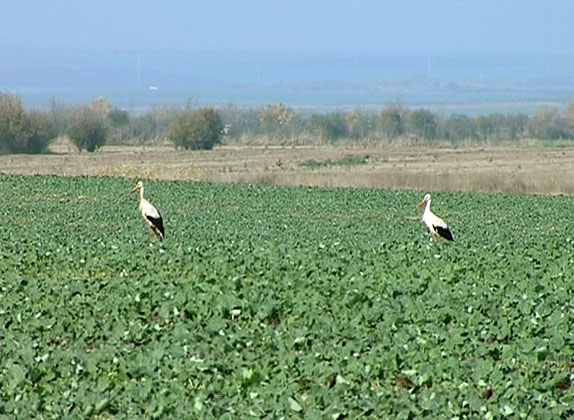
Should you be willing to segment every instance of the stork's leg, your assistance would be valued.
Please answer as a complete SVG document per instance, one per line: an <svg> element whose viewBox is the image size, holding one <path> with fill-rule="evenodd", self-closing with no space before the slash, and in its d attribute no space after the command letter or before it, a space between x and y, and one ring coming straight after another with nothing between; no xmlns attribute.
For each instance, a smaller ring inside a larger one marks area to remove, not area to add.
<svg viewBox="0 0 574 420"><path fill-rule="evenodd" d="M153 241L153 236L154 234L153 229L150 225L149 232L149 239L152 243Z"/></svg>

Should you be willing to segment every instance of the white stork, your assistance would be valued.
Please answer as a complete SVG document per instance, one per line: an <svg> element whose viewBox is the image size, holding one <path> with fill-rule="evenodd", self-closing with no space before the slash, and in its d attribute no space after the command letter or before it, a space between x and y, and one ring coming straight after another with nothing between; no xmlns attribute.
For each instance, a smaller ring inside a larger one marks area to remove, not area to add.
<svg viewBox="0 0 574 420"><path fill-rule="evenodd" d="M441 238L451 241L455 241L453 235L451 231L447 225L442 219L437 216L430 210L431 198L430 194L426 194L422 200L417 206L418 207L424 205L424 212L421 221L428 229L436 243Z"/></svg>
<svg viewBox="0 0 574 420"><path fill-rule="evenodd" d="M150 231L149 230L150 240L153 240L154 233L158 237L161 242L164 236L164 229L162 217L155 207L144 198L144 187L142 181L139 181L136 185L130 192L133 193L139 191L140 195L139 205L139 209L145 221L148 224Z"/></svg>

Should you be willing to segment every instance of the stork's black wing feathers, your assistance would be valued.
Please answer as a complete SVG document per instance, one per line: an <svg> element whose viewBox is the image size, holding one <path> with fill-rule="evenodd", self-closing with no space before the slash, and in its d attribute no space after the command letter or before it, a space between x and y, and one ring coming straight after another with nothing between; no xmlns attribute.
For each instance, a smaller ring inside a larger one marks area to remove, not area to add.
<svg viewBox="0 0 574 420"><path fill-rule="evenodd" d="M148 216L145 217L150 221L154 228L154 230L156 230L161 233L161 235L162 239L165 234L164 233L163 219L159 213L159 218L155 218L148 215Z"/></svg>
<svg viewBox="0 0 574 420"><path fill-rule="evenodd" d="M433 227L438 235L443 238L450 241L454 241L454 238L452 233L448 227L440 226L433 226Z"/></svg>

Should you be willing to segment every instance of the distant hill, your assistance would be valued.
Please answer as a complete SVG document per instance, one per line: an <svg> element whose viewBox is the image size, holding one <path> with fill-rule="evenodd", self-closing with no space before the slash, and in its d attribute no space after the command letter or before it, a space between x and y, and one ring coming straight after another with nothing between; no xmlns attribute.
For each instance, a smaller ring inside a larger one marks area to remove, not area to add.
<svg viewBox="0 0 574 420"><path fill-rule="evenodd" d="M412 107L427 107L446 112L528 112L543 105L560 106L574 97L574 56L527 54L462 54L396 55L282 53L258 52L197 52L25 50L2 48L0 52L0 89L20 95L28 107L46 107L50 98L70 103L85 103L100 95L108 98L117 106L127 109L143 109L163 104L183 104L190 100L196 104L218 105L232 103L242 106L260 106L280 101L292 106L326 109L357 106L378 107L387 102L399 100Z"/></svg>

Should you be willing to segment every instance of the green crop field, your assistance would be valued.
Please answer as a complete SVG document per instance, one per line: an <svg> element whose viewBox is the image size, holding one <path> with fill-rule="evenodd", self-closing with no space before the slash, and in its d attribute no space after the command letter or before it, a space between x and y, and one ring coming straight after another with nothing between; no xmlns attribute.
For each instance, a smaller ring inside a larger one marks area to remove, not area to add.
<svg viewBox="0 0 574 420"><path fill-rule="evenodd" d="M433 210L450 224L457 242L433 244L415 207L424 192L224 185L183 182L146 182L146 197L164 214L166 240L150 244L147 229L137 210L137 196L127 194L136 180L94 177L0 176L0 337L0 415L12 418L300 418L352 419L370 415L377 418L554 418L574 416L574 198L566 197L456 193L433 193Z"/></svg>

